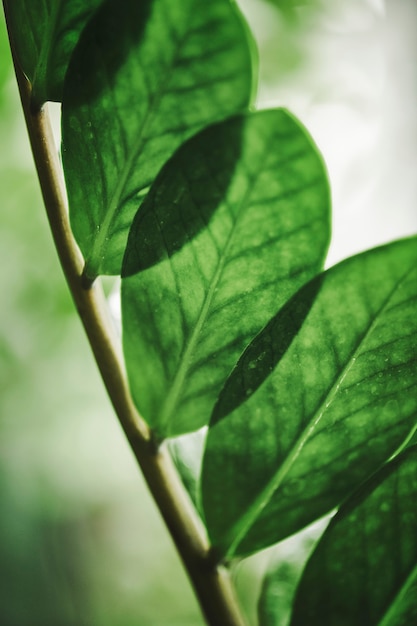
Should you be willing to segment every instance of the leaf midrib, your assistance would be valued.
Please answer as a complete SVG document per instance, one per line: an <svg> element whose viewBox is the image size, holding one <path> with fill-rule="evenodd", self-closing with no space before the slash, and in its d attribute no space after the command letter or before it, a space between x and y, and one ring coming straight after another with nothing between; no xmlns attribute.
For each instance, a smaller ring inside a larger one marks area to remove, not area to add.
<svg viewBox="0 0 417 626"><path fill-rule="evenodd" d="M249 207L251 197L255 183L265 167L259 158L259 166L253 172L247 174L248 186L239 204L236 217L224 248L222 256L219 260L213 279L186 347L180 365L174 378L173 383L168 393L160 415L159 424L165 437L177 434L166 427L170 421L173 413L176 408L191 362L192 354L197 343L200 332L205 322L218 285L222 275L227 256L227 252L232 244L238 224L242 216ZM265 144L263 150L263 154L269 154L271 145L274 141L274 136L271 134ZM282 164L292 159L294 155L290 154L285 157L282 161ZM294 153L298 156L305 153L305 146L304 150ZM307 187L310 183L306 183L303 188ZM288 134L292 136L293 130ZM314 179L314 185L318 181ZM280 193L279 198L284 195ZM291 189L291 194L295 191Z"/></svg>
<svg viewBox="0 0 417 626"><path fill-rule="evenodd" d="M192 20L192 12L189 12L184 27L184 31L176 43L177 47L173 56L172 62L166 69L159 83L161 87L157 93L148 93L148 100L149 106L142 123L137 132L137 139L133 143L125 162L122 173L115 188L111 198L104 210L104 218L100 225L89 256L86 260L86 273L90 276L100 272L101 265L105 258L107 249L106 240L110 240L108 234L112 225L116 220L123 206L121 199L136 160L143 151L144 139L147 130L157 114L160 102L166 90L166 85L169 77L176 65L182 49L190 35L190 24ZM142 188L134 190L137 194L151 184L148 180Z"/></svg>
<svg viewBox="0 0 417 626"><path fill-rule="evenodd" d="M228 252L234 239L237 227L245 210L248 206L254 183L262 169L261 165L257 170L248 177L248 187L239 204L236 216L216 268L212 281L208 290L199 314L183 354L180 365L174 378L173 383L168 393L160 415L159 423L162 431L169 433L170 429L166 428L177 405L187 374L191 361L193 351L196 345L202 328L207 318L210 308L224 269ZM227 202L222 202L220 206L227 206ZM268 145L273 140L270 138Z"/></svg>
<svg viewBox="0 0 417 626"><path fill-rule="evenodd" d="M302 450L327 410L333 402L343 381L354 364L361 346L372 332L380 317L388 306L393 296L414 269L413 266L407 269L389 293L353 351L349 360L344 366L309 422L303 429L282 464L246 511L231 528L226 536L225 546L229 546L225 551L225 557L232 557L241 542L255 524L261 513L271 499L273 495L282 483L297 460Z"/></svg>

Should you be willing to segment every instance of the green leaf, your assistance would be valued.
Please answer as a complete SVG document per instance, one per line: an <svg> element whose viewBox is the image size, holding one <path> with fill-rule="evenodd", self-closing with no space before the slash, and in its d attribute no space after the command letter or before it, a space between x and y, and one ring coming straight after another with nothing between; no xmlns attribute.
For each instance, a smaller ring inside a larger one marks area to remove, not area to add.
<svg viewBox="0 0 417 626"><path fill-rule="evenodd" d="M125 356L132 395L140 411L160 438L195 430L207 423L223 383L246 346L271 316L300 286L320 269L329 242L329 197L326 174L321 159L303 128L284 110L270 110L236 117L206 129L183 146L163 169L133 223L124 260L122 282L122 304Z"/></svg>
<svg viewBox="0 0 417 626"><path fill-rule="evenodd" d="M417 342L417 239L411 238L355 256L332 268L303 288L254 341L240 360L225 388L215 410L208 437L202 473L203 506L210 537L220 556L244 555L270 545L295 532L335 507L355 486L377 468L401 443L412 429L416 420ZM316 299L295 339L298 312L316 291ZM269 360L271 371L252 395L252 386L257 386L257 363L267 372ZM222 405L238 407L225 418ZM238 404L246 389L249 398L244 404ZM281 358L276 363L271 359L276 351ZM282 355L281 342L286 350Z"/></svg>
<svg viewBox="0 0 417 626"><path fill-rule="evenodd" d="M291 614L292 603L296 586L300 576L302 565L297 562L283 560L277 563L273 571L269 572L262 582L261 594L259 599L258 616L258 621L260 626L288 626L289 618Z"/></svg>
<svg viewBox="0 0 417 626"><path fill-rule="evenodd" d="M64 78L68 67L69 61L83 29L103 0L33 0L8 0L7 9L19 61L24 72L32 83L33 97L39 106L48 100L61 101Z"/></svg>
<svg viewBox="0 0 417 626"><path fill-rule="evenodd" d="M197 510L200 511L199 492L199 482L201 471L201 466L205 441L206 429L201 429L195 432L168 440L168 447L172 458L182 481L189 495Z"/></svg>
<svg viewBox="0 0 417 626"><path fill-rule="evenodd" d="M417 432L414 432L411 437L409 443L408 441L408 445L412 445L417 444Z"/></svg>
<svg viewBox="0 0 417 626"><path fill-rule="evenodd" d="M298 583L305 565L314 548L328 523L325 519L319 521L292 537L280 543L272 549L272 557L269 557L267 569L262 579L257 608L259 626L288 626L291 616L293 603Z"/></svg>
<svg viewBox="0 0 417 626"><path fill-rule="evenodd" d="M68 191L72 228L86 260L86 272L92 279L98 274L119 274L131 223L136 212L160 168L182 142L206 125L246 109L252 97L252 76L251 41L244 23L234 4L227 0L183 0L177 3L170 0L126 0L105 4L86 29L74 54L65 83L62 120L63 160Z"/></svg>
<svg viewBox="0 0 417 626"><path fill-rule="evenodd" d="M408 626L417 622L417 448L415 445L382 469L345 503L331 522L317 546L304 571L296 596L291 626L355 626L362 624L369 626Z"/></svg>
<svg viewBox="0 0 417 626"><path fill-rule="evenodd" d="M5 99L5 85L7 84L7 80L12 76L12 67L10 51L10 46L9 44L6 26L3 19L0 23L0 57L3 61L0 65L0 106L2 106ZM2 114L3 124L5 121L6 116L2 110Z"/></svg>

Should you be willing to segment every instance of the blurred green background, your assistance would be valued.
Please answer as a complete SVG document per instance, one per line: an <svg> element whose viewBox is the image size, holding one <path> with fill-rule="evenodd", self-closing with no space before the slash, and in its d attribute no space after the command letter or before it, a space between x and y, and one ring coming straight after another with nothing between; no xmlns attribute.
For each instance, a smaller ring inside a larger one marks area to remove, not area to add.
<svg viewBox="0 0 417 626"><path fill-rule="evenodd" d="M108 401L66 287L50 237L19 105L2 16L0 24L0 353L0 626L200 626L203 622L178 558L143 482ZM287 105L307 126L324 153L332 180L334 208L334 238L328 264L359 250L416 231L416 66L417 5L414 0L381 1L377 0L312 0L299 9L288 0L280 7L260 0L242 0L241 5L255 31L260 48L260 105ZM253 575L263 570L269 558L284 558L283 576L292 582L300 563L289 543L237 567L235 575L241 595L248 598L248 585L256 592ZM286 621L290 593L281 591L277 600L282 603L282 626Z"/></svg>

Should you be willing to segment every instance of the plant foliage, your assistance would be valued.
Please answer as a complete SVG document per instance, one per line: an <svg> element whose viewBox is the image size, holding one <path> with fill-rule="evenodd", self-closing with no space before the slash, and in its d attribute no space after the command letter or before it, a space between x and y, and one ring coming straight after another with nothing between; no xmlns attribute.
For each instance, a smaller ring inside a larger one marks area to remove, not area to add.
<svg viewBox="0 0 417 626"><path fill-rule="evenodd" d="M315 278L296 294L249 346L226 383L212 417L203 467L203 498L206 521L214 544L223 555L244 554L267 546L295 532L338 505L353 488L390 456L414 427L417 410L416 383L417 318L415 314L417 295L417 238L411 238L349 259ZM303 310L312 299L313 303L306 316ZM300 311L305 318L298 331Z"/></svg>
<svg viewBox="0 0 417 626"><path fill-rule="evenodd" d="M349 498L333 519L309 561L302 577L296 598L291 626L310 624L322 626L360 624L387 626L395 624L414 624L417 620L417 512L415 504L417 497L417 447L412 446L377 473Z"/></svg>
<svg viewBox="0 0 417 626"><path fill-rule="evenodd" d="M157 442L208 425L201 480L193 479L213 549L218 561L245 556L279 541L340 506L307 566L297 593L292 625L352 626L362 623L392 626L416 620L416 609L416 450L414 446L386 465L416 427L417 269L417 238L409 238L358 255L322 272L329 240L330 204L326 172L319 151L301 124L285 109L253 110L253 43L242 17L230 0L158 0L25 2L14 0L9 9L20 62L32 83L35 101L62 100L62 152L73 231L86 261L85 275L92 280L99 274L122 274L123 348L133 399L151 427Z"/></svg>
<svg viewBox="0 0 417 626"><path fill-rule="evenodd" d="M161 172L133 222L124 260L122 282L122 304L126 360L133 394L142 413L161 438L197 429L207 423L225 378L250 340L259 332L271 316L303 283L320 269L328 245L329 200L325 171L314 146L296 121L283 110L268 110L236 117L206 129L183 145ZM140 365L145 359L148 364L145 373Z"/></svg>
<svg viewBox="0 0 417 626"><path fill-rule="evenodd" d="M48 100L62 102L63 84L69 61L82 31L97 8L102 4L104 0L90 0L86 2L75 0L68 2L64 0L14 0L10 4L9 8L12 31L15 38L19 61L24 72L31 82L34 101L39 105Z"/></svg>
<svg viewBox="0 0 417 626"><path fill-rule="evenodd" d="M252 96L251 74L252 70L251 45L241 18L232 4L223 0L185 0L181 2L166 0L143 0L139 2L106 2L90 22L81 37L71 61L65 82L62 113L63 156L73 230L86 259L88 275L119 274L130 224L142 201L160 168L182 142L204 126L247 108Z"/></svg>

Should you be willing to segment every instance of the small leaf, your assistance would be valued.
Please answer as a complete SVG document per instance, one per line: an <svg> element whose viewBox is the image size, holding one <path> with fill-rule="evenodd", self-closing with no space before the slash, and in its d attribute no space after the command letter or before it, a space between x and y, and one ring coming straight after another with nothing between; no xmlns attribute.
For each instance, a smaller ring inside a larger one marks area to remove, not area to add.
<svg viewBox="0 0 417 626"><path fill-rule="evenodd" d="M183 483L191 499L195 506L196 510L200 511L200 503L198 499L200 494L199 483L201 471L201 466L207 429L206 428L169 440L168 447L172 458Z"/></svg>
<svg viewBox="0 0 417 626"><path fill-rule="evenodd" d="M277 563L274 570L267 575L263 581L258 610L258 621L260 626L288 626L288 622L291 611L295 590L302 568L302 564L296 561L288 560L284 560Z"/></svg>
<svg viewBox="0 0 417 626"><path fill-rule="evenodd" d="M198 429L207 423L223 383L245 347L279 307L322 266L329 239L329 196L326 175L320 158L306 133L288 113L282 110L269 110L237 117L206 129L183 146L161 172L133 223L124 260L122 282L122 304L125 356L132 395L140 411L160 438Z"/></svg>
<svg viewBox="0 0 417 626"><path fill-rule="evenodd" d="M358 490L341 508L328 527L306 566L296 596L291 626L355 626L362 624L369 626L407 626L417 623L417 449L415 445L383 468Z"/></svg>
<svg viewBox="0 0 417 626"><path fill-rule="evenodd" d="M417 239L411 238L353 257L332 268L303 288L254 341L241 358L225 388L218 404L238 407L227 416L217 406L208 436L202 474L203 506L210 536L220 555L244 555L272 544L295 532L335 507L359 482L363 480L393 453L413 428L416 420L417 346ZM265 357L271 361L271 373L251 396L252 386L257 384L256 363L264 358L266 332L271 348ZM297 336L297 312L306 297L310 303L313 285L318 293ZM227 397L227 388L240 399L244 385L250 398L243 404ZM287 349L278 362L272 361L271 354L280 350L280 342ZM292 342L286 338L284 320Z"/></svg>
<svg viewBox="0 0 417 626"><path fill-rule="evenodd" d="M288 626L291 616L294 599L297 588L304 566L328 523L328 519L324 518L305 529L296 535L288 538L277 545L272 550L272 558L269 556L267 569L263 577L260 593L258 599L258 620L259 626Z"/></svg>
<svg viewBox="0 0 417 626"><path fill-rule="evenodd" d="M71 55L83 29L93 14L104 0L51 0L47 2L43 0L9 0L7 4L7 10L17 51L18 59L24 72L32 84L33 98L39 106L48 100L61 102L64 79Z"/></svg>
<svg viewBox="0 0 417 626"><path fill-rule="evenodd" d="M92 279L98 274L119 274L130 226L136 212L160 168L182 142L204 126L247 108L252 94L252 65L249 35L241 17L233 3L228 0L183 0L177 3L170 0L124 0L105 4L86 29L74 54L65 83L62 124L63 144L63 159L68 191L72 228L86 260L86 272Z"/></svg>

